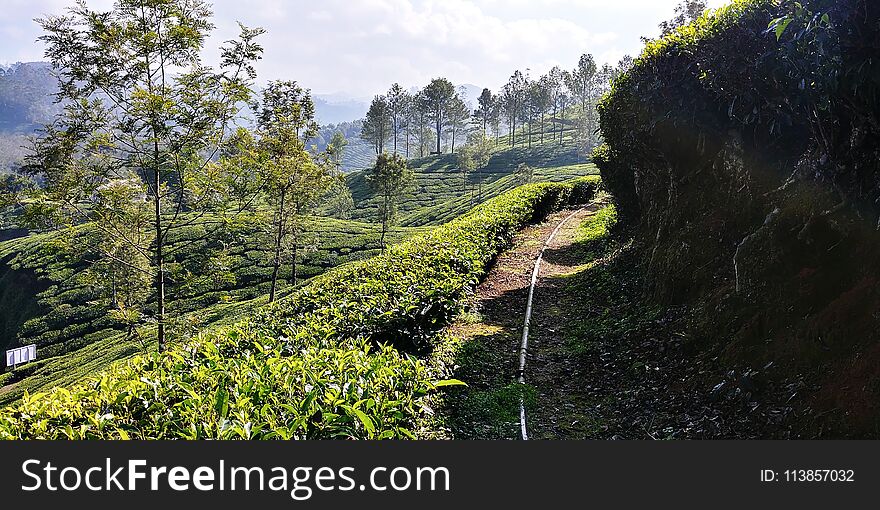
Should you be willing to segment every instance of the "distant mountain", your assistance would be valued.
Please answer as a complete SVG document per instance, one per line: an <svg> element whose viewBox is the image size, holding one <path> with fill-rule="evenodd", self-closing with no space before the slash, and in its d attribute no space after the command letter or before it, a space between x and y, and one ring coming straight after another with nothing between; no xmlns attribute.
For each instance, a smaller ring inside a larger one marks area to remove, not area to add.
<svg viewBox="0 0 880 510"><path fill-rule="evenodd" d="M57 80L52 76L50 64L41 62L32 62L0 66L0 172L6 171L18 164L25 153L24 147L27 143L27 137L37 129L51 120L60 110L60 106L55 103L53 94L57 91Z"/></svg>
<svg viewBox="0 0 880 510"><path fill-rule="evenodd" d="M480 87L476 85L470 84L465 84L458 86L458 90L464 89L466 97L466 102L470 105L472 109L476 108L478 104L478 99L482 93L484 87Z"/></svg>
<svg viewBox="0 0 880 510"><path fill-rule="evenodd" d="M57 80L52 76L50 64L42 62L19 63L8 66L0 67L0 133L30 134L37 128L51 120L60 108L54 101L54 94L57 90Z"/></svg>
<svg viewBox="0 0 880 510"><path fill-rule="evenodd" d="M355 99L344 99L337 96L327 96L318 94L313 97L315 104L317 118L320 123L325 125L356 121L364 118L369 107L369 103Z"/></svg>
<svg viewBox="0 0 880 510"><path fill-rule="evenodd" d="M24 155L28 136L41 126L51 121L60 111L60 107L54 101L54 94L58 88L49 63L41 62L0 65L0 173L15 166ZM320 135L311 142L323 150L336 130L344 133L349 142L343 162L343 168L347 171L362 169L372 165L375 158L372 148L359 138L361 122L369 107L369 99L351 97L340 94L314 94L317 121L323 126ZM475 108L483 87L465 83L458 88L464 91L471 108ZM414 87L411 92L416 92L420 89ZM246 118L250 115L246 112L242 115Z"/></svg>

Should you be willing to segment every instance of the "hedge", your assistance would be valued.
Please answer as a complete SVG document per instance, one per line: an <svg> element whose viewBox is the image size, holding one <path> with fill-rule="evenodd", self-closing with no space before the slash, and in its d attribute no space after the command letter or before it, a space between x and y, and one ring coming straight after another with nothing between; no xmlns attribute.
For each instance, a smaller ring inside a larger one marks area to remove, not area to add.
<svg viewBox="0 0 880 510"><path fill-rule="evenodd" d="M436 381L438 373L415 354L431 351L434 334L459 311L475 283L484 275L495 256L509 246L514 234L523 226L565 206L589 201L598 186L598 178L586 178L564 183L542 183L522 187L490 200L459 219L388 249L384 255L339 267L312 280L289 298L232 327L206 331L191 342L165 353L141 356L115 366L72 388L31 395L0 413L0 439L313 439L336 438L369 439L415 437L414 425L423 409L423 396L450 381Z"/></svg>

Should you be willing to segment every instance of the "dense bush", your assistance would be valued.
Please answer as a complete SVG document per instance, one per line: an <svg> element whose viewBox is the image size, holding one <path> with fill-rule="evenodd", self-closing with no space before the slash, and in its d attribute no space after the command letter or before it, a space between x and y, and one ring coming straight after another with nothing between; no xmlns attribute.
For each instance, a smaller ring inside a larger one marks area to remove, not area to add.
<svg viewBox="0 0 880 510"><path fill-rule="evenodd" d="M620 215L633 228L653 295L665 303L696 305L694 336L723 350L728 361L771 367L791 378L812 378L818 391L802 404L836 422L808 425L824 431L853 427L877 432L880 415L875 404L880 396L880 377L874 369L880 361L880 317L874 312L880 305L880 60L880 2L863 0L737 0L662 39L650 42L630 70L619 77L599 106L604 145L594 155L606 186L614 193Z"/></svg>
<svg viewBox="0 0 880 510"><path fill-rule="evenodd" d="M538 184L521 187L481 205L462 218L389 249L384 255L336 268L315 279L289 297L236 326L205 333L192 342L167 353L139 357L110 369L76 387L25 397L22 402L0 413L0 438L240 438L263 439L334 438L412 438L414 425L421 409L421 397L436 387L436 372L404 349L427 350L433 334L461 308L462 302L495 256L508 246L515 232L526 224L568 204L584 202L593 196L599 180L588 178L561 184Z"/></svg>

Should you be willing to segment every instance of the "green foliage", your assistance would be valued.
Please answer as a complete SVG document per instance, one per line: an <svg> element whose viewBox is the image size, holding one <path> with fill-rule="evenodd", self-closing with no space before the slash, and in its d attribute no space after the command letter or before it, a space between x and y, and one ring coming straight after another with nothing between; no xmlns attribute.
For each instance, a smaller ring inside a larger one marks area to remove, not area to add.
<svg viewBox="0 0 880 510"><path fill-rule="evenodd" d="M518 184L527 184L532 182L534 178L534 170L531 166L526 163L520 163L517 167L514 175L515 179Z"/></svg>
<svg viewBox="0 0 880 510"><path fill-rule="evenodd" d="M106 293L108 281L98 279L95 271L84 271L76 238L68 239L55 233L33 235L0 243L0 281L5 292L0 293L0 325L3 329L1 350L17 345L38 344L41 361L17 372L15 384L0 390L0 404L20 397L24 390L41 391L56 385L78 380L116 360L142 352L142 342L137 338L125 338L130 317L112 311L111 294ZM198 329L237 314L268 293L272 270L272 240L263 227L263 220L243 218L221 234L214 232L213 222L203 223L197 221L185 228L172 229L170 237L172 277L169 283L169 309L182 320L170 324L169 336L173 342L186 341L191 325L180 331L176 326L195 323ZM300 279L307 279L339 265L380 254L381 244L375 225L327 218L306 218L302 240L317 239L316 246L301 244L297 270ZM155 345L155 325L142 319L137 332L150 347ZM421 230L394 228L388 234L388 242L398 242ZM150 294L146 307L151 307L155 297ZM286 282L280 292L290 291Z"/></svg>
<svg viewBox="0 0 880 510"><path fill-rule="evenodd" d="M806 0L802 2L765 0L737 0L722 8L706 12L694 22L678 28L659 40L651 41L629 71L621 75L599 105L602 133L608 145L599 155L609 188L619 190L624 202L634 198L633 170L641 166L632 159L638 155L668 152L673 145L696 147L691 151L703 153L718 149L712 145L734 132L775 159L798 158L808 143L815 143L826 164L835 153L839 161L851 153L847 118L860 125L859 134L876 125L879 62L867 56L877 50L875 22L869 21L877 8L862 0ZM829 176L838 186L849 187L850 178L831 169ZM672 164L692 168L697 162L679 160ZM627 202L620 214L629 215L634 206ZM863 189L856 194L871 194Z"/></svg>
<svg viewBox="0 0 880 510"><path fill-rule="evenodd" d="M403 196L398 204L399 214L398 224L404 226L438 225L451 220L469 211L474 205L472 197L462 193L462 174L457 155L438 155L409 161L415 177L414 191ZM478 177L482 179L482 195L484 200L497 196L514 188L518 185L513 176L518 165L524 162L535 168L535 181L560 181L597 173L596 167L588 163L578 163L578 155L571 142L571 130L566 130L565 145L560 145L551 141L528 148L522 146L508 147L503 138L491 154L487 165L479 174L469 174L467 184L471 187L479 187ZM352 218L362 221L379 221L379 197L372 191L366 178L366 172L353 172L346 177L355 203Z"/></svg>
<svg viewBox="0 0 880 510"><path fill-rule="evenodd" d="M436 145L436 153L441 154L441 142L443 130L450 119L450 115L453 103L457 96L455 88L451 82L444 78L435 78L423 90L420 95L423 109L427 112L427 118L433 123Z"/></svg>
<svg viewBox="0 0 880 510"><path fill-rule="evenodd" d="M216 158L256 76L254 63L261 58L262 48L254 41L264 31L241 26L240 36L220 47L220 66L216 71L202 64L201 53L213 27L209 5L201 0L165 0L158 2L119 0L108 13L91 10L85 2L78 2L62 15L37 20L46 33L40 37L53 68L57 71L60 88L57 98L65 107L36 142L23 171L39 184L22 197L20 205L30 210L29 216L71 228L87 222L95 226L99 235L89 236L91 250L106 261L114 278L140 271L153 285L157 299L153 318L156 322L160 349L164 349L166 317L165 300L167 235L184 210L218 211L230 191L222 164ZM135 308L139 300L125 299L113 308ZM130 287L142 284L140 280L129 282ZM138 255L134 263L124 257Z"/></svg>
<svg viewBox="0 0 880 510"><path fill-rule="evenodd" d="M389 155L381 152L374 167L368 171L367 179L371 188L380 199L379 208L380 221L382 225L382 242L384 247L385 235L389 226L393 223L397 216L397 205L402 195L410 189L414 179L412 170L404 159L398 154Z"/></svg>
<svg viewBox="0 0 880 510"><path fill-rule="evenodd" d="M462 306L467 295L498 253L507 247L517 229L567 204L587 202L594 194L599 180L591 178L560 184L543 183L522 187L488 202L449 224L390 248L383 256L334 269L240 324L201 335L191 342L170 352L139 357L74 387L25 397L21 403L0 413L0 438L223 438L227 439L366 438L412 438L424 395L442 383L435 381L424 363L400 352L404 349L425 347Z"/></svg>
<svg viewBox="0 0 880 510"><path fill-rule="evenodd" d="M360 135L361 139L370 144L374 149L377 156L382 154L385 150L385 144L392 134L392 112L387 99L385 96L379 95L373 99L363 123Z"/></svg>

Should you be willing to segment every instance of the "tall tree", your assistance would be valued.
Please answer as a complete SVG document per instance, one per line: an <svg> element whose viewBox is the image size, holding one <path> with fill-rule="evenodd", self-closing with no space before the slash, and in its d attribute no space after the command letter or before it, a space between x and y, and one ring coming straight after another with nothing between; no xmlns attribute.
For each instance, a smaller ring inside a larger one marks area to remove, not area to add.
<svg viewBox="0 0 880 510"><path fill-rule="evenodd" d="M594 96L595 75L597 71L597 67L593 56L589 54L585 54L580 57L577 67L567 75L567 86L570 92L580 106L582 116L587 113L589 103Z"/></svg>
<svg viewBox="0 0 880 510"><path fill-rule="evenodd" d="M410 188L414 181L414 175L412 170L400 155L383 153L378 158L375 166L368 170L367 179L372 190L380 197L379 212L382 227L381 236L381 244L383 251L386 247L385 240L389 226L396 220L398 201Z"/></svg>
<svg viewBox="0 0 880 510"><path fill-rule="evenodd" d="M456 92L455 88L451 82L444 78L435 78L422 92L422 98L428 111L428 115L433 124L436 137L436 153L441 154L441 143L443 132L449 117L449 110L456 96Z"/></svg>
<svg viewBox="0 0 880 510"><path fill-rule="evenodd" d="M510 78L503 88L501 95L501 101L509 132L509 144L515 147L516 139L516 131L517 121L521 115L524 100L524 96L527 80L521 71L517 70Z"/></svg>
<svg viewBox="0 0 880 510"><path fill-rule="evenodd" d="M483 177L482 172L488 164L490 160L492 151L492 146L491 142L488 138L478 133L471 137L466 146L461 149L457 157L460 170L463 175L463 180L466 180L468 175L476 172L479 191L478 196L478 201L482 201L482 191Z"/></svg>
<svg viewBox="0 0 880 510"><path fill-rule="evenodd" d="M563 102L561 97L564 93L564 74L559 66L554 66L543 79L545 83L550 103L551 123L551 135L557 130L553 128L558 127L560 134L563 127L563 120L560 116L561 107Z"/></svg>
<svg viewBox="0 0 880 510"><path fill-rule="evenodd" d="M483 136L487 136L487 130L491 123L493 109L495 109L495 97L490 89L484 88L478 100L478 107L473 114L474 118L480 125L482 130Z"/></svg>
<svg viewBox="0 0 880 510"><path fill-rule="evenodd" d="M454 154L455 150L456 136L467 135L467 130L470 118L470 111L468 106L462 97L458 94L453 97L448 110L448 123L451 139L450 152Z"/></svg>
<svg viewBox="0 0 880 510"><path fill-rule="evenodd" d="M430 114L431 104L425 96L424 91L415 95L413 99L414 119L416 124L417 138L419 146L419 157L425 157L426 153L430 151L430 147L432 143L429 135L432 128L430 124Z"/></svg>
<svg viewBox="0 0 880 510"><path fill-rule="evenodd" d="M580 147L588 147L594 131L595 119L595 103L597 99L597 67L592 55L586 54L581 56L577 67L567 75L567 86L574 100L579 106L577 132L577 142Z"/></svg>
<svg viewBox="0 0 880 510"><path fill-rule="evenodd" d="M326 155L328 162L333 168L332 182L329 189L329 207L334 217L342 219L349 219L354 208L354 203L351 191L346 181L342 167L345 151L348 145L348 141L342 131L336 131L326 149Z"/></svg>
<svg viewBox="0 0 880 510"><path fill-rule="evenodd" d="M346 149L349 143L342 131L335 131L327 147L327 152L330 157L331 161L337 172L341 172Z"/></svg>
<svg viewBox="0 0 880 510"><path fill-rule="evenodd" d="M611 81L612 83L624 74L628 72L632 67L634 63L633 57L629 55L625 55L618 63L614 69L611 75Z"/></svg>
<svg viewBox="0 0 880 510"><path fill-rule="evenodd" d="M67 106L36 144L29 158L28 172L42 184L31 205L71 224L89 222L103 233L103 241L92 247L104 258L148 275L153 283L157 338L160 351L166 348L166 292L169 230L197 222L219 207L225 194L222 166L216 160L242 102L248 99L256 73L253 65L263 51L255 40L263 31L242 26L239 38L222 47L219 71L203 66L199 56L213 27L210 7L202 0L117 0L111 12L92 11L83 1L68 9L66 14L37 20L46 33L39 39L46 45L46 55L60 79L59 101ZM125 253L136 253L145 263L130 263ZM106 249L106 242L126 249Z"/></svg>
<svg viewBox="0 0 880 510"><path fill-rule="evenodd" d="M393 142L393 153L398 153L398 140L403 131L406 122L408 107L412 97L398 84L394 83L391 87L386 97L391 127L391 135Z"/></svg>
<svg viewBox="0 0 880 510"><path fill-rule="evenodd" d="M549 76L544 74L540 79L533 83L530 89L530 105L532 109L533 118L538 117L540 120L540 142L544 143L545 127L545 119L546 115L551 108L553 91L552 90L553 85Z"/></svg>
<svg viewBox="0 0 880 510"><path fill-rule="evenodd" d="M290 282L296 284L300 237L305 217L310 213L332 183L331 164L321 164L315 161L306 149L306 141L316 136L318 131L313 103L310 93L291 81L271 82L252 106L256 115L259 170L263 175L264 189L272 214L270 229L273 235L273 267L269 300L275 301L284 246L288 247L291 267Z"/></svg>
<svg viewBox="0 0 880 510"><path fill-rule="evenodd" d="M363 124L361 132L361 138L371 144L375 151L377 156L382 154L385 150L385 145L389 138L392 130L391 123L391 114L388 102L386 96L375 96L370 106Z"/></svg>
<svg viewBox="0 0 880 510"><path fill-rule="evenodd" d="M493 133L495 140L495 145L497 146L499 142L501 127L501 123L503 115L503 105L500 97L496 96L495 95L491 110L489 112L489 124L492 128Z"/></svg>

